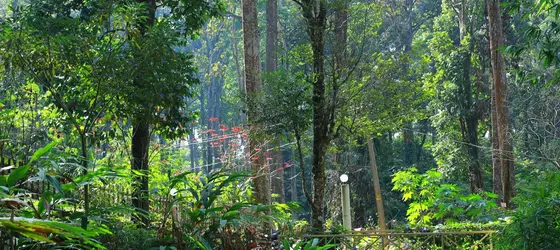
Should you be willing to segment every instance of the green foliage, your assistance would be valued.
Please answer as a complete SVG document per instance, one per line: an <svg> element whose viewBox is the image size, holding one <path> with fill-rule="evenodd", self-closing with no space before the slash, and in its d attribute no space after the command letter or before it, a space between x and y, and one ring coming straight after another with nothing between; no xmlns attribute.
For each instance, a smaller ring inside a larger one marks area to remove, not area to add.
<svg viewBox="0 0 560 250"><path fill-rule="evenodd" d="M3 171L12 171L7 175L0 175L0 198L0 215L9 216L0 218L0 230L21 237L22 241L40 248L65 247L77 247L89 249L106 249L94 238L111 233L104 225L93 225L87 230L68 222L42 219L50 217L55 212L51 211L55 205L63 207L64 199L62 187L55 174L44 172L44 168L40 168L42 161L58 142L54 141L36 151L27 165L24 165L14 169L4 168ZM33 183L37 182L52 185L54 191L45 191L38 197L31 195L34 190L28 190L28 186L23 183ZM36 176L30 177L34 172L38 172Z"/></svg>
<svg viewBox="0 0 560 250"><path fill-rule="evenodd" d="M451 223L461 221L487 222L492 220L488 213L497 207L493 199L498 197L494 194L486 192L482 194L465 194L465 191L455 184L446 183L443 174L435 169L431 169L422 174L418 172L416 168L410 168L410 169L397 172L392 181L394 185L393 190L397 190L403 193L403 200L410 202L407 212L408 221L413 225L428 225L439 222Z"/></svg>
<svg viewBox="0 0 560 250"><path fill-rule="evenodd" d="M526 72L522 70L515 70L519 77L535 84L543 83L552 84L558 81L559 73L560 60L557 55L560 49L560 44L557 38L559 24L560 4L556 1L545 0L533 1L518 0L503 4L509 12L511 14L516 17L519 28L517 36L523 37L517 43L509 44L509 46L502 48L502 51L516 58L526 57L527 62L538 60L537 65L531 65L535 70L530 72Z"/></svg>
<svg viewBox="0 0 560 250"><path fill-rule="evenodd" d="M312 111L311 102L311 86L305 80L303 73L292 73L285 70L280 70L269 74L265 77L265 88L263 92L263 99L262 108L268 112L262 112L262 118L259 118L265 126L267 132L280 135L286 132L293 133L299 133L300 135L310 127Z"/></svg>
<svg viewBox="0 0 560 250"><path fill-rule="evenodd" d="M513 199L517 207L512 216L510 224L505 226L503 234L500 239L500 249L556 249L560 248L560 243L558 240L560 237L560 174L556 172L547 172L539 174L535 174L527 178L525 183L519 184L518 196Z"/></svg>
<svg viewBox="0 0 560 250"><path fill-rule="evenodd" d="M163 226L170 220L174 232L170 233L177 239L178 244L186 245L188 249L214 249L219 246L227 248L232 247L236 249L245 248L252 242L256 242L257 234L260 229L259 225L275 221L282 225L291 215L287 212L298 207L294 204L256 205L250 203L250 197L243 194L250 187L242 180L248 176L242 172L233 172L224 168L206 175L189 172L184 172L173 176L169 174L168 182L162 189L154 190L159 200L165 201L160 205L162 210L162 220L159 234L165 235L168 229ZM174 189L176 195L170 195ZM272 211L271 215L266 211Z"/></svg>
<svg viewBox="0 0 560 250"><path fill-rule="evenodd" d="M90 227L87 231L78 226L60 222L30 219L24 218L0 218L0 229L7 230L4 232L14 232L22 235L26 237L25 241L32 240L29 242L37 247L45 247L49 248L56 247L76 247L88 249L106 249L94 239L103 234L110 234L110 231L103 227L98 227L96 226Z"/></svg>
<svg viewBox="0 0 560 250"><path fill-rule="evenodd" d="M164 244L168 242L159 242L158 243L156 234L154 230L138 228L134 225L129 224L120 226L116 223L112 225L111 231L114 233L99 237L99 241L108 249L149 249L152 247L157 246L160 243Z"/></svg>
<svg viewBox="0 0 560 250"><path fill-rule="evenodd" d="M320 244L320 240L316 238L308 241L300 241L293 244L290 243L290 241L286 240L283 241L283 244L286 250L326 250L335 248L338 245L334 244Z"/></svg>

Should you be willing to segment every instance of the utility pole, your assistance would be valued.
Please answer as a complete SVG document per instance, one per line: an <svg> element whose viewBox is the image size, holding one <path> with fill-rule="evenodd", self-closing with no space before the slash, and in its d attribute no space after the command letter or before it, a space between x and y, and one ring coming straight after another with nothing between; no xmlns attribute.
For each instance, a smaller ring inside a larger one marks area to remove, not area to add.
<svg viewBox="0 0 560 250"><path fill-rule="evenodd" d="M382 234L386 231L384 207L383 206L381 191L379 180L379 176L376 163L375 153L373 141L367 138L370 161L371 166L373 175L374 187L376 204L378 215L378 221L380 229ZM385 236L382 236L382 250L386 244Z"/></svg>

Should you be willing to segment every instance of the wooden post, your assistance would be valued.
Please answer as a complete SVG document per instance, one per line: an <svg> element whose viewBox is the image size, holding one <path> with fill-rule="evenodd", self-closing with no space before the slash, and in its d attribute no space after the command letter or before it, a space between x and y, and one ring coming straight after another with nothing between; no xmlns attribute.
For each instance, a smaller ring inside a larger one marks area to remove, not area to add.
<svg viewBox="0 0 560 250"><path fill-rule="evenodd" d="M378 215L378 221L379 225L382 235L383 235L386 230L384 209L383 205L380 185L379 181L379 177L376 162L375 153L373 141L371 139L367 139L368 145L369 154L370 162L372 170L374 185L375 196L376 204ZM386 244L385 236L382 236L382 247L384 248Z"/></svg>

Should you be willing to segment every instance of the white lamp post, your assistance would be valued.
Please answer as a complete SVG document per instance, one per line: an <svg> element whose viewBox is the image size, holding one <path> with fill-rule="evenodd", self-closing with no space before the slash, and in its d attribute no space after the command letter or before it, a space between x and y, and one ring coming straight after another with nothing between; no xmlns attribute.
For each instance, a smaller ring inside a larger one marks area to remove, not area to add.
<svg viewBox="0 0 560 250"><path fill-rule="evenodd" d="M351 231L352 229L351 223L351 219L350 194L348 180L348 175L344 174L340 175L341 186L342 208L343 222L343 226L346 230Z"/></svg>

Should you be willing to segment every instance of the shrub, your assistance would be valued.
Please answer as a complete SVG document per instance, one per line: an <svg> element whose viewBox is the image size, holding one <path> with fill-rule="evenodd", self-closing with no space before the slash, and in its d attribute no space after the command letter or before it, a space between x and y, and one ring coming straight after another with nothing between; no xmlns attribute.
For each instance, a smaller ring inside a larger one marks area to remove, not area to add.
<svg viewBox="0 0 560 250"><path fill-rule="evenodd" d="M525 178L531 181L518 190L518 196L513 199L517 207L511 219L511 223L504 228L504 232L498 245L500 249L560 249L560 173L549 172L544 174L538 175L533 178Z"/></svg>
<svg viewBox="0 0 560 250"><path fill-rule="evenodd" d="M396 173L392 181L394 185L393 189L403 193L403 200L410 202L407 212L407 220L413 225L428 226L434 223L443 223L450 224L467 221L481 223L492 221L491 212L497 208L497 206L493 199L497 197L495 194L487 192L475 193L476 194L468 193L456 184L446 183L443 174L435 169L431 169L423 173L418 173L417 168L411 168Z"/></svg>

